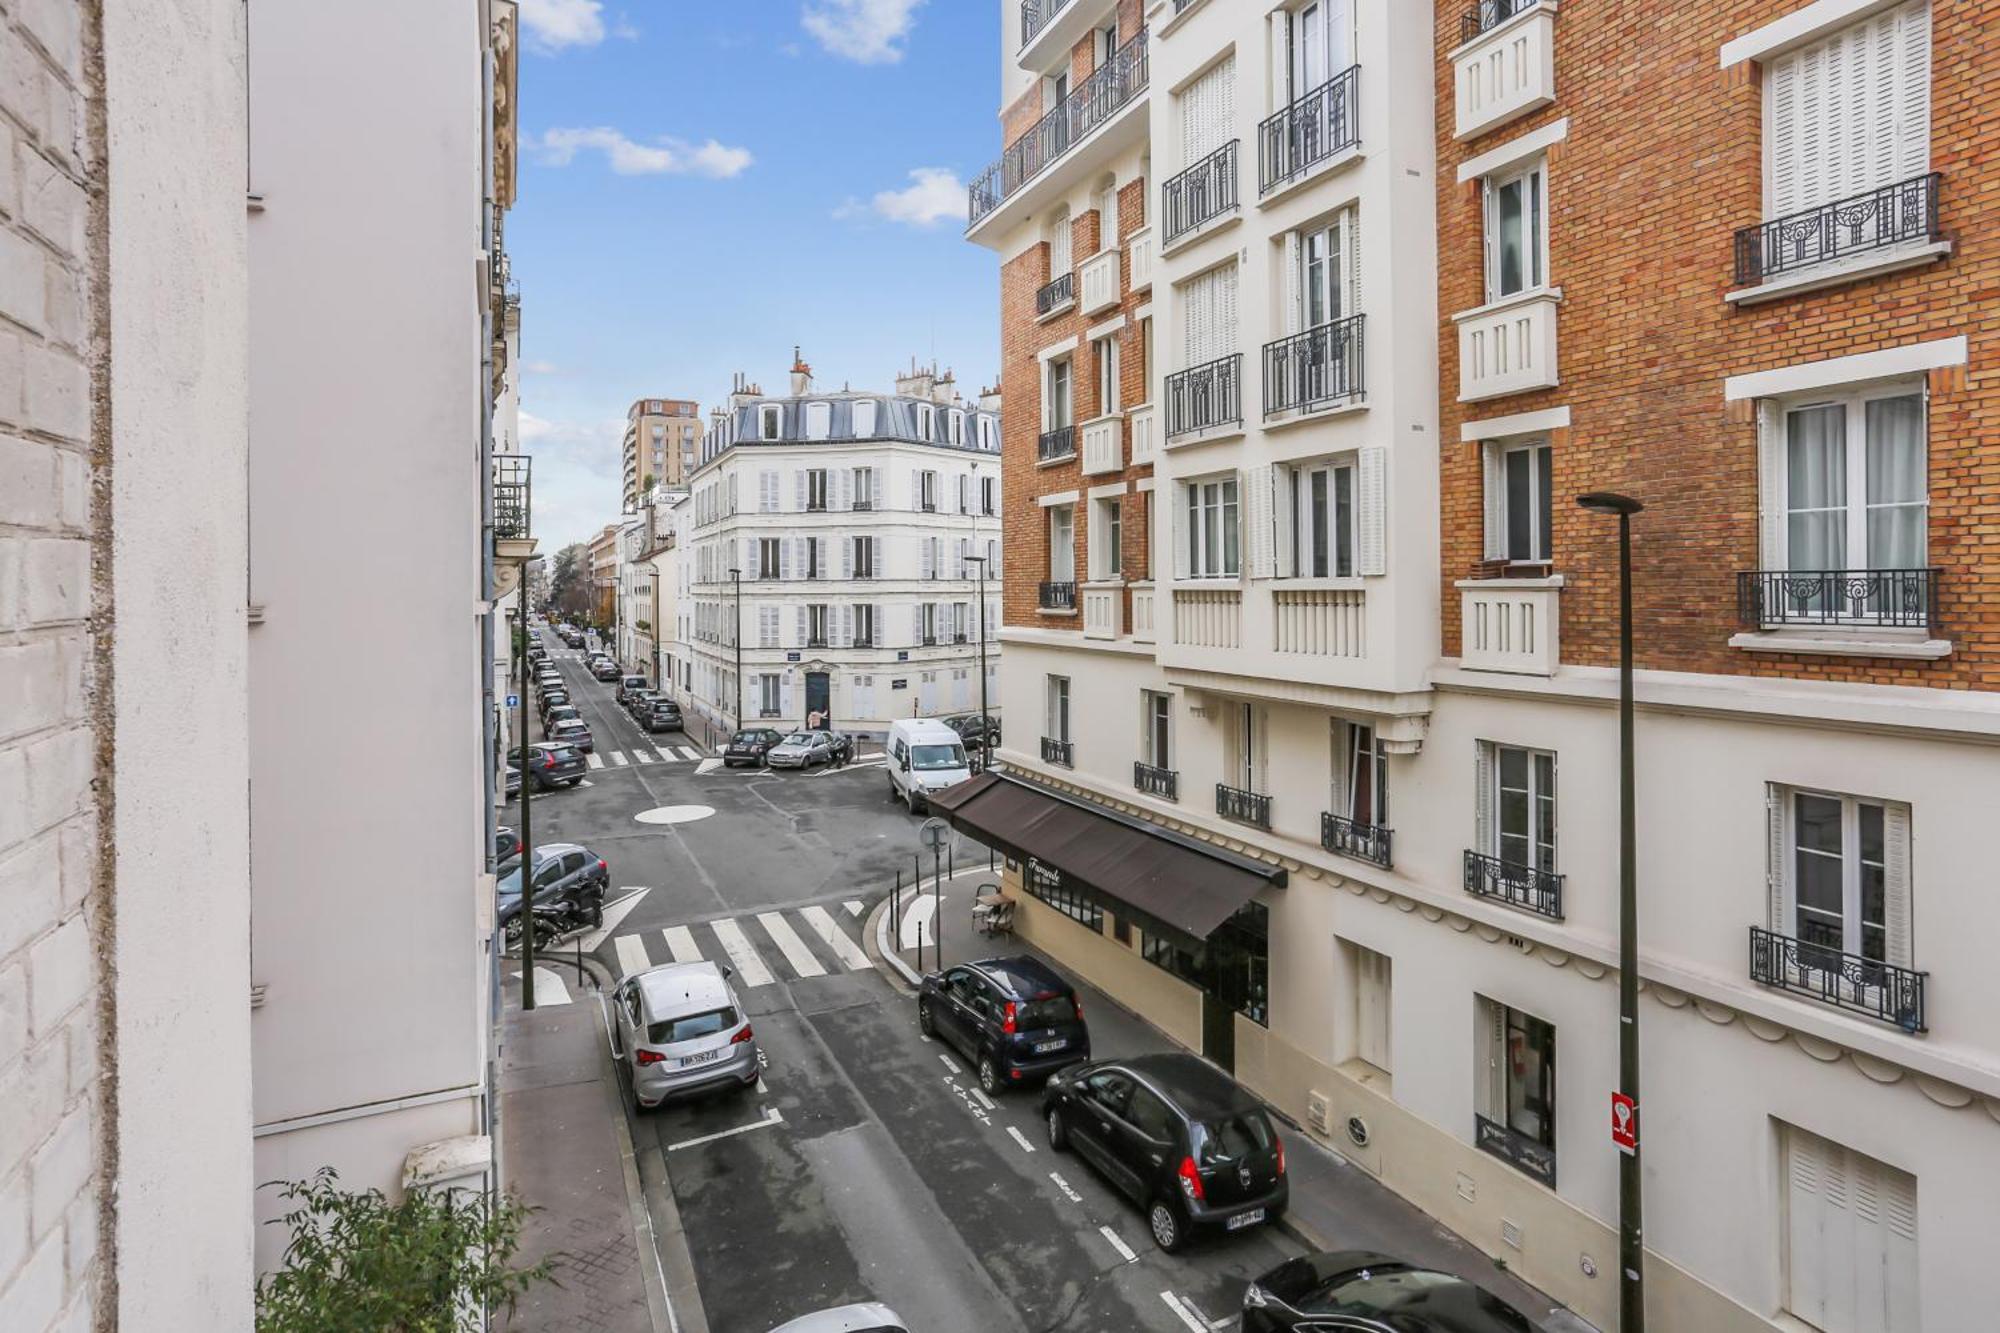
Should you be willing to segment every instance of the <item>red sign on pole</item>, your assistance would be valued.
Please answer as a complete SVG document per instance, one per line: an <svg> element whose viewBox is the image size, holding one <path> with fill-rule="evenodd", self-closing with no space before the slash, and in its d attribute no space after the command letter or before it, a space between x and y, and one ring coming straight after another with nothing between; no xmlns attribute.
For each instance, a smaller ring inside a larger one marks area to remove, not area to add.
<svg viewBox="0 0 2000 1333"><path fill-rule="evenodd" d="M1638 1116L1636 1103L1633 1098L1621 1092L1613 1092L1611 1104L1612 1119L1611 1124L1613 1142L1622 1152L1635 1155L1638 1145Z"/></svg>

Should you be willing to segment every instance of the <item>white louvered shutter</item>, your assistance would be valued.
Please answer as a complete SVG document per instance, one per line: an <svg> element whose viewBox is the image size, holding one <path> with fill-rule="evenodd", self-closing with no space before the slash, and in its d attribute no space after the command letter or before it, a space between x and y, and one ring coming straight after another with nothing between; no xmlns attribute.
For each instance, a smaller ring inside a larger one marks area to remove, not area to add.
<svg viewBox="0 0 2000 1333"><path fill-rule="evenodd" d="M852 579L854 575L853 564L853 556L854 548L852 539L843 539L841 543L841 570L840 577L844 580Z"/></svg>
<svg viewBox="0 0 2000 1333"><path fill-rule="evenodd" d="M799 605L795 607L796 638L794 642L797 647L802 648L806 645L808 637L808 611L806 605Z"/></svg>
<svg viewBox="0 0 2000 1333"><path fill-rule="evenodd" d="M1484 557L1489 560L1505 559L1507 550L1506 541L1504 495L1504 451L1497 442L1488 441L1480 443L1482 471L1484 540L1483 545Z"/></svg>
<svg viewBox="0 0 2000 1333"><path fill-rule="evenodd" d="M832 501L834 507L841 511L848 511L852 505L852 472L845 468L837 468L830 473L830 481L834 494Z"/></svg>
<svg viewBox="0 0 2000 1333"><path fill-rule="evenodd" d="M842 605L836 608L829 608L829 618L836 627L832 631L836 645L840 647L851 647L853 638L853 609L851 605Z"/></svg>
<svg viewBox="0 0 2000 1333"><path fill-rule="evenodd" d="M1930 30L1928 0L1915 0L1868 18L1771 61L1765 72L1767 218L1784 216L1919 176L1929 170Z"/></svg>
<svg viewBox="0 0 2000 1333"><path fill-rule="evenodd" d="M1362 575L1386 575L1386 484L1387 452L1384 447L1364 447L1358 451L1357 494L1356 571Z"/></svg>
<svg viewBox="0 0 2000 1333"><path fill-rule="evenodd" d="M1340 313L1344 316L1351 316L1362 312L1362 279L1360 233L1358 208L1350 207L1341 213L1339 261L1344 281L1344 303Z"/></svg>
<svg viewBox="0 0 2000 1333"><path fill-rule="evenodd" d="M775 512L777 508L777 472L766 469L759 472L759 512Z"/></svg>
<svg viewBox="0 0 2000 1333"><path fill-rule="evenodd" d="M1273 504L1274 468L1269 465L1260 465L1246 471L1244 493L1246 521L1249 534L1248 573L1252 579L1270 579L1276 576L1273 525Z"/></svg>
<svg viewBox="0 0 2000 1333"><path fill-rule="evenodd" d="M794 470L795 492L795 512L805 512L807 507L807 472L803 469Z"/></svg>
<svg viewBox="0 0 2000 1333"><path fill-rule="evenodd" d="M781 580L791 580L794 576L793 543L792 539L780 539L778 543L780 559L779 576Z"/></svg>
<svg viewBox="0 0 2000 1333"><path fill-rule="evenodd" d="M871 577L879 578L884 576L883 561L883 538L872 536L868 539L870 543L870 565Z"/></svg>
<svg viewBox="0 0 2000 1333"><path fill-rule="evenodd" d="M1173 549L1173 566L1176 581L1187 581L1191 576L1190 543L1193 539L1193 525L1188 511L1190 488L1183 483L1175 483L1173 494L1174 501L1166 535Z"/></svg>
<svg viewBox="0 0 2000 1333"><path fill-rule="evenodd" d="M1475 802L1475 850L1482 855L1496 855L1498 847L1497 831L1494 825L1495 759L1491 742L1479 741L1476 745Z"/></svg>
<svg viewBox="0 0 2000 1333"><path fill-rule="evenodd" d="M1211 359L1214 336L1214 321L1216 272L1210 272L1197 277L1181 287L1183 318L1183 353L1185 366L1190 367L1202 364Z"/></svg>
<svg viewBox="0 0 2000 1333"><path fill-rule="evenodd" d="M1886 961L1900 967L1913 967L1912 868L1911 809L1907 805L1889 804L1884 812L1885 933Z"/></svg>
<svg viewBox="0 0 2000 1333"><path fill-rule="evenodd" d="M1894 21L1896 52L1896 90L1899 101L1894 139L1892 179L1905 181L1929 171L1931 32L1929 5L1920 3L1903 7L1881 18Z"/></svg>
<svg viewBox="0 0 2000 1333"><path fill-rule="evenodd" d="M1233 53L1200 78L1180 96L1183 166L1191 166L1205 158L1228 141L1233 120L1235 60Z"/></svg>
<svg viewBox="0 0 2000 1333"><path fill-rule="evenodd" d="M1767 927L1775 933L1789 936L1794 933L1786 910L1789 855L1786 834L1788 796L1784 790L1773 784L1766 784L1767 843Z"/></svg>
<svg viewBox="0 0 2000 1333"><path fill-rule="evenodd" d="M1297 577L1303 572L1297 568L1293 542L1296 475L1291 469L1281 466L1273 469L1272 484L1272 516L1275 578Z"/></svg>
<svg viewBox="0 0 2000 1333"><path fill-rule="evenodd" d="M868 475L868 479L870 490L870 499L872 508L879 511L883 506L883 469L871 469Z"/></svg>
<svg viewBox="0 0 2000 1333"><path fill-rule="evenodd" d="M1785 415L1779 403L1760 399L1756 406L1758 438L1760 515L1759 529L1760 565L1765 570L1781 570L1786 564L1785 547L1786 503L1784 486L1785 472Z"/></svg>
<svg viewBox="0 0 2000 1333"><path fill-rule="evenodd" d="M921 469L914 469L911 473L910 492L908 508L913 511L918 510L922 503L922 478L923 474Z"/></svg>
<svg viewBox="0 0 2000 1333"><path fill-rule="evenodd" d="M1341 718L1332 718L1330 722L1329 752L1330 772L1329 796L1330 800L1329 810L1337 816L1346 817L1349 812L1348 798L1346 789L1349 760L1348 736L1349 725Z"/></svg>
<svg viewBox="0 0 2000 1333"><path fill-rule="evenodd" d="M1303 248L1300 234L1294 230L1284 237L1285 331L1288 335L1300 333L1304 329Z"/></svg>
<svg viewBox="0 0 2000 1333"><path fill-rule="evenodd" d="M932 539L928 537L919 538L920 560L919 578L928 579L932 577L934 568Z"/></svg>
<svg viewBox="0 0 2000 1333"><path fill-rule="evenodd" d="M830 546L830 537L820 536L813 539L816 544L816 568L821 578L832 578L832 573Z"/></svg>

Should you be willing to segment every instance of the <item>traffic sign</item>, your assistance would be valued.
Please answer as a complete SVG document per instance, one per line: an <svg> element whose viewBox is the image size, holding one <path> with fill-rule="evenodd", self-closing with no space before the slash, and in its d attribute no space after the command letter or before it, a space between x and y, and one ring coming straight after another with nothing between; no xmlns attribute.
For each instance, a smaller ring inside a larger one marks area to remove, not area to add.
<svg viewBox="0 0 2000 1333"><path fill-rule="evenodd" d="M511 694L506 696L506 702L505 706L509 709L516 709L519 705L519 696Z"/></svg>
<svg viewBox="0 0 2000 1333"><path fill-rule="evenodd" d="M1612 1096L1612 1140L1621 1151L1630 1154L1636 1154L1638 1143L1638 1118L1635 1100L1622 1092L1613 1091Z"/></svg>
<svg viewBox="0 0 2000 1333"><path fill-rule="evenodd" d="M943 848L949 836L949 826L944 820L937 818L926 819L920 830L920 839L924 847L935 852Z"/></svg>

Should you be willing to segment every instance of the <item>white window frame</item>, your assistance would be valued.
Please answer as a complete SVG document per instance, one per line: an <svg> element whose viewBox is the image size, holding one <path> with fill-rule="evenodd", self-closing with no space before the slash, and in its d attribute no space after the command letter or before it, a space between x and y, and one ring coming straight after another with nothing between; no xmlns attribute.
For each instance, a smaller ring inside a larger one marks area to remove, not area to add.
<svg viewBox="0 0 2000 1333"><path fill-rule="evenodd" d="M832 404L828 402L810 402L806 405L805 422L805 434L807 439L819 440L829 438L831 431Z"/></svg>
<svg viewBox="0 0 2000 1333"><path fill-rule="evenodd" d="M1187 577L1191 580L1233 580L1241 577L1242 520L1239 482L1234 473L1189 481L1184 486L1183 517L1187 526Z"/></svg>
<svg viewBox="0 0 2000 1333"><path fill-rule="evenodd" d="M1336 719L1336 745L1345 752L1335 756L1340 767L1342 787L1335 805L1343 817L1361 824L1385 828L1390 826L1387 757L1373 724ZM1369 774L1371 798L1368 810L1360 808L1361 776L1364 771Z"/></svg>
<svg viewBox="0 0 2000 1333"><path fill-rule="evenodd" d="M782 540L775 538L759 538L758 543L758 567L756 577L760 579L776 579L782 577Z"/></svg>
<svg viewBox="0 0 2000 1333"><path fill-rule="evenodd" d="M854 436L858 439L868 439L873 437L877 432L878 406L874 399L855 400L852 405L852 425Z"/></svg>
<svg viewBox="0 0 2000 1333"><path fill-rule="evenodd" d="M1098 416L1106 416L1118 413L1121 409L1119 334L1115 332L1091 340L1093 370L1098 399Z"/></svg>
<svg viewBox="0 0 2000 1333"><path fill-rule="evenodd" d="M964 413L954 410L947 413L947 438L949 443L953 445L964 445Z"/></svg>
<svg viewBox="0 0 2000 1333"><path fill-rule="evenodd" d="M1075 519L1074 506L1069 504L1048 505L1049 571L1049 582L1075 583Z"/></svg>
<svg viewBox="0 0 2000 1333"><path fill-rule="evenodd" d="M852 469L852 477L850 506L857 509L872 509L874 498L874 468L867 466L857 466Z"/></svg>
<svg viewBox="0 0 2000 1333"><path fill-rule="evenodd" d="M831 473L823 467L805 470L806 510L810 512L823 512L831 509Z"/></svg>
<svg viewBox="0 0 2000 1333"><path fill-rule="evenodd" d="M916 410L916 431L918 438L924 441L934 441L936 429L936 417L935 408L928 404L918 404Z"/></svg>
<svg viewBox="0 0 2000 1333"><path fill-rule="evenodd" d="M926 469L918 474L918 508L924 512L936 512L938 508L938 472Z"/></svg>
<svg viewBox="0 0 2000 1333"><path fill-rule="evenodd" d="M1490 489L1486 499L1486 557L1515 564L1546 565L1552 561L1553 447L1547 436L1525 436L1491 441L1483 445L1486 452L1485 485ZM1526 455L1530 481L1528 527L1529 553L1517 556L1510 547L1514 506L1509 481L1512 459ZM1547 486L1536 485L1536 458L1540 459Z"/></svg>
<svg viewBox="0 0 2000 1333"><path fill-rule="evenodd" d="M1050 674L1045 677L1045 736L1051 740L1066 743L1071 740L1071 679L1066 676Z"/></svg>
<svg viewBox="0 0 2000 1333"><path fill-rule="evenodd" d="M1286 514L1283 520L1289 524L1290 568L1280 572L1292 578L1345 578L1357 574L1357 534L1360 501L1358 469L1354 458L1320 459L1284 468ZM1316 541L1323 531L1326 537L1326 568L1319 568L1313 558ZM1324 508L1319 504L1311 489L1316 478L1324 481ZM1344 480L1346 488L1346 513L1343 525L1339 491Z"/></svg>
<svg viewBox="0 0 2000 1333"><path fill-rule="evenodd" d="M985 516L993 516L997 514L998 478L990 476L981 476L980 481L980 494L981 514Z"/></svg>
<svg viewBox="0 0 2000 1333"><path fill-rule="evenodd" d="M1144 763L1154 768L1172 772L1174 744L1171 694L1165 691L1141 690L1141 752Z"/></svg>
<svg viewBox="0 0 2000 1333"><path fill-rule="evenodd" d="M1799 895L1799 866L1804 855L1836 859L1840 865L1842 906L1839 951L1901 967L1913 967L1913 923L1911 881L1911 807L1905 803L1797 785L1771 784L1766 797L1771 827L1770 876L1773 890L1769 927L1773 933L1805 943L1831 946L1824 937L1809 939L1803 928ZM1864 810L1875 812L1881 821L1882 920L1872 923L1864 921L1862 821ZM1841 849L1836 855L1801 847L1800 803L1807 800L1834 803L1840 813ZM1880 957L1869 952L1865 927L1872 926L1880 932ZM1811 908L1802 909L1815 916L1826 915Z"/></svg>
<svg viewBox="0 0 2000 1333"><path fill-rule="evenodd" d="M759 408L758 418L760 440L773 441L780 439L782 434L782 408L776 405L764 405Z"/></svg>
<svg viewBox="0 0 2000 1333"><path fill-rule="evenodd" d="M1121 496L1093 498L1090 503L1090 522L1087 530L1088 544L1087 560L1089 577L1092 582L1116 580L1122 575L1122 554L1119 548L1122 538Z"/></svg>
<svg viewBox="0 0 2000 1333"><path fill-rule="evenodd" d="M1526 162L1483 177L1483 214L1482 231L1485 253L1486 296L1489 303L1547 289L1549 282L1549 200L1546 157L1538 156ZM1522 224L1529 232L1522 250L1529 266L1521 286L1511 291L1502 291L1501 259L1502 253L1499 216L1501 191L1518 183L1525 183Z"/></svg>
<svg viewBox="0 0 2000 1333"><path fill-rule="evenodd" d="M869 603L856 603L853 608L854 637L852 646L881 646L876 634L876 607Z"/></svg>
<svg viewBox="0 0 2000 1333"><path fill-rule="evenodd" d="M1230 705L1230 722L1227 776L1232 780L1225 784L1254 794L1265 794L1267 713L1263 706L1240 700Z"/></svg>
<svg viewBox="0 0 2000 1333"><path fill-rule="evenodd" d="M1075 376L1072 356L1067 354L1051 357L1043 362L1043 431L1047 432L1075 425Z"/></svg>
<svg viewBox="0 0 2000 1333"><path fill-rule="evenodd" d="M1921 382L1904 381L1849 389L1838 393L1819 393L1772 400L1778 435L1766 459L1776 470L1769 496L1778 509L1773 515L1775 569L1791 570L1789 445L1792 414L1835 405L1844 409L1845 478L1844 568L1857 570L1875 567L1867 544L1867 520L1872 509L1891 507L1920 507L1923 511L1924 548L1916 567L1922 567L1929 555L1929 427L1928 392ZM1875 504L1867 491L1868 453L1867 410L1869 403L1914 397L1918 406L1925 489L1923 501Z"/></svg>
<svg viewBox="0 0 2000 1333"><path fill-rule="evenodd" d="M1482 852L1509 865L1522 866L1545 873L1557 873L1560 851L1559 833L1560 825L1559 786L1555 752L1505 743L1490 743L1484 747L1483 761L1490 764L1490 807L1485 813L1486 832L1482 839ZM1506 828L1507 792L1518 789L1526 793L1526 824L1518 834ZM1523 755L1526 787L1510 789L1505 780L1508 755ZM1510 841L1525 841L1527 859L1510 859L1505 851Z"/></svg>

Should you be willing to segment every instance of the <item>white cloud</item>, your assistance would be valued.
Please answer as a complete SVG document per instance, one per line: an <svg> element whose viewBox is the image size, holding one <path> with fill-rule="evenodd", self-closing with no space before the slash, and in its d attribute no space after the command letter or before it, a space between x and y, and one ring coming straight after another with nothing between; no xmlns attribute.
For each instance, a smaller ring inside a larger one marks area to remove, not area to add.
<svg viewBox="0 0 2000 1333"><path fill-rule="evenodd" d="M613 172L620 175L691 174L720 179L732 178L748 168L754 160L749 150L724 146L712 138L699 145L664 136L649 143L636 142L614 128L602 126L550 129L531 142L545 165L560 167L569 165L582 150L601 151Z"/></svg>
<svg viewBox="0 0 2000 1333"><path fill-rule="evenodd" d="M597 45L604 40L606 33L602 12L602 0L523 0L520 15L528 47L543 53L553 53L568 47L585 47Z"/></svg>
<svg viewBox="0 0 2000 1333"><path fill-rule="evenodd" d="M621 444L625 423L622 417L599 420L547 419L525 409L520 413L519 430L525 451L534 457L534 527L543 551L550 554L569 542L586 539L619 515L622 501L622 467Z"/></svg>
<svg viewBox="0 0 2000 1333"><path fill-rule="evenodd" d="M528 360L522 362L520 368L524 374L544 375L558 373L558 368L554 363L544 360Z"/></svg>
<svg viewBox="0 0 2000 1333"><path fill-rule="evenodd" d="M964 224L967 216L967 187L947 168L924 167L912 170L909 175L913 183L902 189L877 192L867 204L853 198L845 201L833 212L837 220L853 220L871 217L917 227L930 227L944 220Z"/></svg>
<svg viewBox="0 0 2000 1333"><path fill-rule="evenodd" d="M914 25L916 12L927 0L815 0L802 10L801 25L831 54L866 64L898 62L904 56L904 42Z"/></svg>

